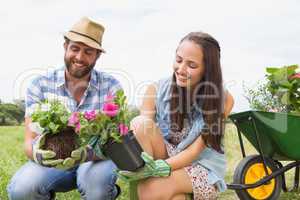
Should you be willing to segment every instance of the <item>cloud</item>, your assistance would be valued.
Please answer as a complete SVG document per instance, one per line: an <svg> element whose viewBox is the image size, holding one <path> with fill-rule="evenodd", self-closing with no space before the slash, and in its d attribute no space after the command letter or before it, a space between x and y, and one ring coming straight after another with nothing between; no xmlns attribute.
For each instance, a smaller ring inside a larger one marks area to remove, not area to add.
<svg viewBox="0 0 300 200"><path fill-rule="evenodd" d="M75 22L82 16L88 16L104 24L106 28L103 44L108 53L102 56L97 65L98 69L102 68L113 71L120 70L132 79L131 83L137 88L145 81L156 80L170 74L173 61L174 52L180 39L190 31L202 30L214 36L221 43L223 71L226 83L230 83L230 89L236 100L235 111L247 109L247 103L243 99L242 82L246 81L250 84L263 77L265 67L299 63L300 38L299 13L300 2L296 0L281 1L267 0L240 1L236 0L220 1L206 1L192 0L188 1L172 0L161 1L135 0L112 0L108 1L100 0L91 0L87 1L77 0L70 1L62 0L47 0L43 1L31 0L12 0L5 3L0 9L0 22L2 26L0 35L2 68L0 89L1 93L0 98L6 101L11 101L15 96L14 81L28 73L29 70L44 69L49 66L59 66L63 64L62 34ZM126 84L126 78L122 81Z"/></svg>

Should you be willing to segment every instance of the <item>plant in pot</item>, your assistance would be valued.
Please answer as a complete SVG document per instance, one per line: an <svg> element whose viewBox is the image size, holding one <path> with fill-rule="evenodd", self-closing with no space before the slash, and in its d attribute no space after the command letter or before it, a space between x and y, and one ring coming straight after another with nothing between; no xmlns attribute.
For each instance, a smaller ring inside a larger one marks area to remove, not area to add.
<svg viewBox="0 0 300 200"><path fill-rule="evenodd" d="M126 101L126 97L123 91L119 89L114 96L110 94L106 96L105 102L101 111L88 111L83 113L71 114L73 115L77 115L77 123L71 124L75 127L79 127L77 130L82 141L86 143L92 140L95 141L91 146L95 151L99 150L105 156L111 159L119 169L124 170L134 171L144 166L144 162L141 157L142 149L132 132L128 129L130 115Z"/></svg>
<svg viewBox="0 0 300 200"><path fill-rule="evenodd" d="M35 132L40 132L40 134L45 134L45 141L42 149L46 150L50 150L56 153L55 159L63 159L67 158L71 156L71 152L76 149L80 147L80 141L78 136L75 132L74 128L68 125L70 114L69 110L58 100L54 100L52 101L46 101L38 105L36 109L31 116L32 120L31 128L34 130L39 130Z"/></svg>

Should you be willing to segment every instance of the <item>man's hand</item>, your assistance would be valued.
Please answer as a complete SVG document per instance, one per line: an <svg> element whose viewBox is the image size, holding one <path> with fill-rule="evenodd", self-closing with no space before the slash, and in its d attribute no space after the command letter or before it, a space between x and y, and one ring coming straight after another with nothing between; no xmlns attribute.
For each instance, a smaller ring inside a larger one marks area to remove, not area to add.
<svg viewBox="0 0 300 200"><path fill-rule="evenodd" d="M89 152L87 152L91 150L88 146L84 146L86 147L81 147L77 149L72 151L71 153L71 157L69 157L63 160L63 162L58 164L59 165L54 166L55 168L62 169L64 170L69 169L78 165L84 162L88 161L88 156Z"/></svg>
<svg viewBox="0 0 300 200"><path fill-rule="evenodd" d="M170 166L166 161L162 160L154 160L151 156L144 152L142 152L141 156L142 158L145 162L145 166L141 169L136 172L120 170L117 170L117 174L120 179L125 181L127 182L134 181L142 179L149 177L165 177L170 176L171 171L171 167Z"/></svg>
<svg viewBox="0 0 300 200"><path fill-rule="evenodd" d="M33 156L33 160L37 163L44 166L53 167L57 165L62 163L65 160L61 159L53 159L56 155L56 153L50 150L45 150L41 149L43 145L44 147L45 141L45 139L47 134L41 134L36 137L33 142L32 147Z"/></svg>
<svg viewBox="0 0 300 200"><path fill-rule="evenodd" d="M52 167L60 169L69 169L88 160L89 151L93 151L88 146L77 148L79 149L74 150L71 152L71 156L65 159L53 159L56 155L56 153L50 150L44 150L40 148L45 144L45 139L47 134L42 134L36 137L38 138L33 142L33 158L35 162L43 166L50 167Z"/></svg>

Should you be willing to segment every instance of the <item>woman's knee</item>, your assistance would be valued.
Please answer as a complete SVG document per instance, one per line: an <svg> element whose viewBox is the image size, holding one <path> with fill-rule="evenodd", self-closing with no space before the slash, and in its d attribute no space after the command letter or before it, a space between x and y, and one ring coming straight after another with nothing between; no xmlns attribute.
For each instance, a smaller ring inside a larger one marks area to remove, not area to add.
<svg viewBox="0 0 300 200"><path fill-rule="evenodd" d="M154 200L152 199L159 200L170 199L172 196L172 191L170 187L162 187L162 186L159 182L153 181L147 181L140 183L138 186L138 195L140 200Z"/></svg>
<svg viewBox="0 0 300 200"><path fill-rule="evenodd" d="M130 123L130 129L137 135L145 134L146 133L150 133L154 132L153 130L157 129L157 126L155 122L151 119L147 117L143 116L140 115L132 119Z"/></svg>

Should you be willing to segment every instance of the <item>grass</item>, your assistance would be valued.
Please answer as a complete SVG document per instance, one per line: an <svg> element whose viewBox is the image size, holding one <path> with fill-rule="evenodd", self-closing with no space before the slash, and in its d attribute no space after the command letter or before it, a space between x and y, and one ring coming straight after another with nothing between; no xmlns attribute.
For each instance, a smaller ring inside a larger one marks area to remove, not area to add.
<svg viewBox="0 0 300 200"><path fill-rule="evenodd" d="M20 166L26 162L26 158L23 152L23 144L24 128L21 126L12 126L6 127L1 126L0 129L0 196L0 200L8 200L6 189L8 183L13 174L17 171ZM226 153L228 165L227 163L226 183L232 183L232 176L236 167L241 159L242 158L239 145L235 127L233 125L229 124L226 129L225 144ZM80 198L79 193L75 190L67 193L58 193L57 199L62 200L79 200ZM300 200L300 195L299 191L291 193L281 193L280 200ZM218 199L227 200L233 200L238 199L234 192L235 191L228 190L221 194ZM122 190L122 194L117 200L128 200L128 189L127 185L122 182L118 182L121 186ZM246 143L247 156L248 155L257 153L256 152L249 143ZM287 183L291 187L293 178L291 172L287 172Z"/></svg>

